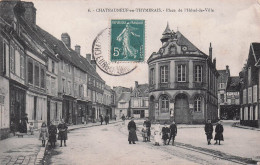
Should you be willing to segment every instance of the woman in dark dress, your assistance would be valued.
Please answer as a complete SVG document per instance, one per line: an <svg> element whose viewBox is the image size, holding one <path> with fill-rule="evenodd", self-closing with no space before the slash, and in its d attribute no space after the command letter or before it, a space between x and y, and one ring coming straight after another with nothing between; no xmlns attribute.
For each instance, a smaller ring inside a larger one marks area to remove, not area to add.
<svg viewBox="0 0 260 165"><path fill-rule="evenodd" d="M68 129L67 125L62 118L60 125L59 123L58 128L59 132L58 136L58 140L60 140L61 144L60 142L60 147L62 147L62 142L64 139L64 146L66 146L66 140L68 139L67 136L67 129Z"/></svg>
<svg viewBox="0 0 260 165"><path fill-rule="evenodd" d="M132 117L130 122L128 124L128 129L129 133L128 140L130 145L132 141L134 145L135 143L136 145L135 141L138 141L136 133L136 125L134 121L134 118Z"/></svg>
<svg viewBox="0 0 260 165"><path fill-rule="evenodd" d="M56 140L57 128L54 124L54 121L52 121L50 126L49 127L48 131L49 129L49 141L51 145L51 147L55 147Z"/></svg>
<svg viewBox="0 0 260 165"><path fill-rule="evenodd" d="M19 132L22 133L27 133L27 129L28 117L27 118L28 114L26 112L24 116L22 119L21 119Z"/></svg>
<svg viewBox="0 0 260 165"><path fill-rule="evenodd" d="M205 123L205 128L204 128L206 136L207 136L207 139L208 145L211 144L210 142L212 138L213 128L213 126L210 119L208 119L206 125Z"/></svg>
<svg viewBox="0 0 260 165"><path fill-rule="evenodd" d="M224 141L223 133L224 129L222 123L221 125L221 121L218 121L218 122L215 129L215 136L214 140L216 140L216 144L215 142L216 145L218 140L219 141L219 145L220 145L220 141Z"/></svg>
<svg viewBox="0 0 260 165"><path fill-rule="evenodd" d="M162 138L164 142L164 145L166 145L166 142L168 138L169 140L169 136L170 130L168 126L167 128L167 123L165 121L164 126L162 129Z"/></svg>

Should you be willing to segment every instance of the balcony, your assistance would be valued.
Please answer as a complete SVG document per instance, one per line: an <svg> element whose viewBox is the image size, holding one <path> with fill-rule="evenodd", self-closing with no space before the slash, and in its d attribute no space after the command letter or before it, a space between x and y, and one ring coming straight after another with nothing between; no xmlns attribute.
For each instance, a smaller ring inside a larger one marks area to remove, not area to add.
<svg viewBox="0 0 260 165"><path fill-rule="evenodd" d="M169 88L170 87L170 83L160 83L159 86L160 90L161 89Z"/></svg>

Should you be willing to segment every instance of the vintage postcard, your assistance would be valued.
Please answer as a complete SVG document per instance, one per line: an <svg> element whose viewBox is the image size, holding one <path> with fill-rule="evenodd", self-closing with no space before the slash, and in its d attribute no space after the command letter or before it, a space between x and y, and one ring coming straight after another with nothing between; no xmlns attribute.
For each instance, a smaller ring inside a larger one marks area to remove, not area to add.
<svg viewBox="0 0 260 165"><path fill-rule="evenodd" d="M36 164L51 165L124 165L179 164L183 165L198 164L260 164L260 4L260 0L195 0L42 0L0 0L0 165L32 165Z"/></svg>

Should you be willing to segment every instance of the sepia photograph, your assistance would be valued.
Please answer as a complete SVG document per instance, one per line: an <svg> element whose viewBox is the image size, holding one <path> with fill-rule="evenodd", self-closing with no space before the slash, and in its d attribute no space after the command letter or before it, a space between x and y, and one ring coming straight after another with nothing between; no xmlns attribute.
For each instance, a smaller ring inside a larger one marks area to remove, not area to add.
<svg viewBox="0 0 260 165"><path fill-rule="evenodd" d="M122 0L0 0L0 165L171 165L233 165L244 164L260 165L260 0Z"/></svg>

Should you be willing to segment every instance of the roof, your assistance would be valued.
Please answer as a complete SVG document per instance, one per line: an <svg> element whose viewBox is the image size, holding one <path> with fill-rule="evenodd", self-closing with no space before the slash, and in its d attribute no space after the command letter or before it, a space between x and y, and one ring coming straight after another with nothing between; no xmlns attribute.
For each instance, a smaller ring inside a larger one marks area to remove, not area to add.
<svg viewBox="0 0 260 165"><path fill-rule="evenodd" d="M218 83L226 83L228 81L229 73L228 74L227 70L217 70L219 74L218 81Z"/></svg>
<svg viewBox="0 0 260 165"><path fill-rule="evenodd" d="M256 65L260 65L260 43L253 42L252 44L251 42L251 47L256 63Z"/></svg>
<svg viewBox="0 0 260 165"><path fill-rule="evenodd" d="M181 46L187 46L188 50L191 51L198 51L204 54L202 51L201 51L193 44L179 31L176 32L177 36L177 44Z"/></svg>
<svg viewBox="0 0 260 165"><path fill-rule="evenodd" d="M163 35L169 34L173 32L170 30L169 23L167 21L167 25L166 28L163 33Z"/></svg>
<svg viewBox="0 0 260 165"><path fill-rule="evenodd" d="M233 77L229 77L228 83L227 86L227 91L239 91L240 89L240 78L237 76Z"/></svg>
<svg viewBox="0 0 260 165"><path fill-rule="evenodd" d="M121 94L117 102L118 103L119 102L123 102L121 103L125 102L129 102L130 101L130 97L131 93L129 92L125 92L121 93Z"/></svg>
<svg viewBox="0 0 260 165"><path fill-rule="evenodd" d="M132 93L131 92L131 96L133 96L134 97L136 93L137 93L139 97L148 97L149 95L149 85L147 84L138 84L138 87L135 87Z"/></svg>

